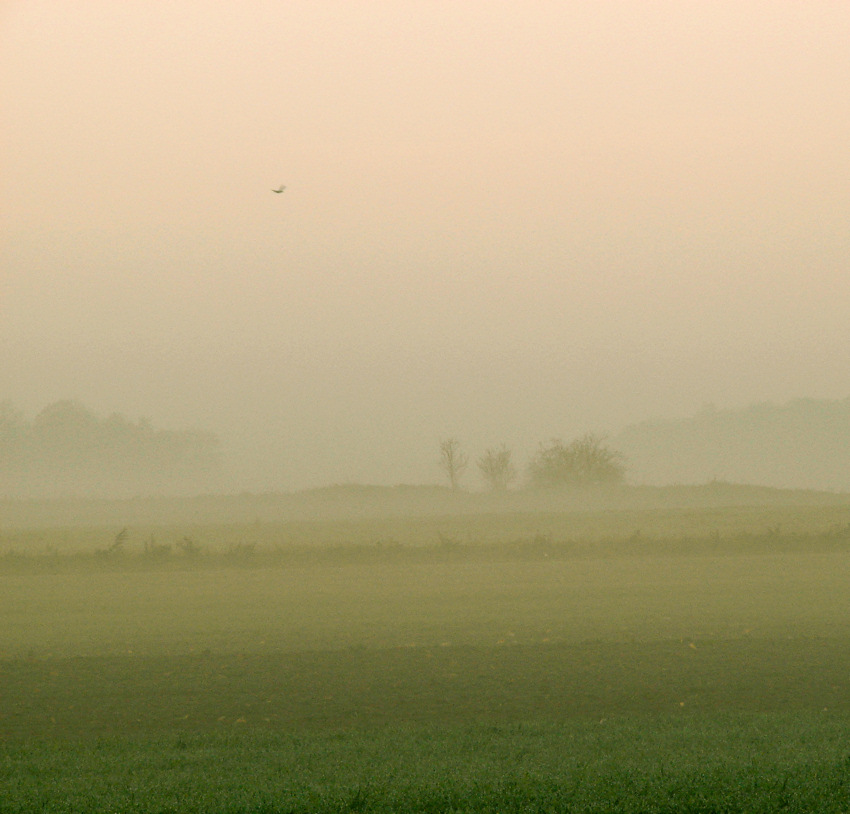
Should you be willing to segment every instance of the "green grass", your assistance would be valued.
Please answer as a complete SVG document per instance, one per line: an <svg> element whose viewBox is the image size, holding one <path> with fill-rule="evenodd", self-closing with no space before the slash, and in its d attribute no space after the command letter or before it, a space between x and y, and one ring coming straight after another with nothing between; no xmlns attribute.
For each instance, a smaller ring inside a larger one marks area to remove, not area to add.
<svg viewBox="0 0 850 814"><path fill-rule="evenodd" d="M479 647L449 647L252 654L129 657L119 656L0 662L3 702L0 714L0 737L9 740L62 737L89 738L131 733L218 732L239 729L286 731L432 725L459 726L473 722L504 723L611 719L633 715L753 714L791 711L850 715L850 637L821 639L703 641Z"/></svg>
<svg viewBox="0 0 850 814"><path fill-rule="evenodd" d="M324 732L229 732L114 738L61 743L57 741L0 747L0 809L3 813L39 811L52 812L461 812L841 812L850 804L850 749L847 742L847 719L783 713L763 715L628 719L590 722L402 728Z"/></svg>
<svg viewBox="0 0 850 814"><path fill-rule="evenodd" d="M782 550L693 552L649 545L636 556L569 556L542 545L530 556L515 556L492 544L460 558L452 545L400 558L385 547L309 560L187 562L179 567L127 568L129 556L115 567L0 572L0 812L297 812L348 811L847 812L850 804L850 551L801 534Z"/></svg>
<svg viewBox="0 0 850 814"><path fill-rule="evenodd" d="M289 651L451 645L501 646L515 641L524 644L561 642L810 637L846 635L850 618L850 553L812 553L766 555L585 558L563 560L382 563L275 568L15 575L0 575L0 658L183 654L208 650L218 653L276 653Z"/></svg>

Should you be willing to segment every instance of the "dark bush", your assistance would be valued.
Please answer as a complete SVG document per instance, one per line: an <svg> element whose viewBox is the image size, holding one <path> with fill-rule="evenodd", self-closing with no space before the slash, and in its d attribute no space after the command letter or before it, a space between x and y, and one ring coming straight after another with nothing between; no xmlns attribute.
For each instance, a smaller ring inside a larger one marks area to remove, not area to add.
<svg viewBox="0 0 850 814"><path fill-rule="evenodd" d="M622 454L604 445L604 438L591 434L586 435L569 443L556 439L547 446L541 444L537 453L531 461L528 468L529 479L532 485L537 487L576 486L619 483L623 481L625 476L624 460Z"/></svg>

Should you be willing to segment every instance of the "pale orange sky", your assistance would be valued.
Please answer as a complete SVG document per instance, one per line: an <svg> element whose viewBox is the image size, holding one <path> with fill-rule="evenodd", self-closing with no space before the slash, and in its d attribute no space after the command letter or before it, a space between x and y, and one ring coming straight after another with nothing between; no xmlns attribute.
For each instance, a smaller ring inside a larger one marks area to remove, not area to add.
<svg viewBox="0 0 850 814"><path fill-rule="evenodd" d="M435 481L438 439L456 434L472 453L505 442L521 460L541 441L591 431L614 433L631 420L693 413L708 401L727 407L796 397L847 398L850 337L850 3L786 0L527 2L269 2L34 0L0 5L0 107L2 142L0 281L0 394L31 415L55 399L76 398L97 412L149 417L158 426L199 426L219 433L239 464L234 488L291 488L350 480L380 483Z"/></svg>

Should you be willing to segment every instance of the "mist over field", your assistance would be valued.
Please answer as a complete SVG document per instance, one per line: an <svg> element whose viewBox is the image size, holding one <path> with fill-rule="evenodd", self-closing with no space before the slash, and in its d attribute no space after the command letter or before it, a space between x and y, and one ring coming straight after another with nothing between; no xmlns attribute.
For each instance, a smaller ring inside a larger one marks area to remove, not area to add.
<svg viewBox="0 0 850 814"><path fill-rule="evenodd" d="M630 462L630 476L633 481L646 484L699 483L709 480L728 481L786 488L850 491L850 399L836 400L797 399L784 404L759 403L739 410L721 409L709 404L693 416L642 421L626 427L611 440Z"/></svg>
<svg viewBox="0 0 850 814"><path fill-rule="evenodd" d="M808 416L730 441L727 432L694 419L693 430L724 451L683 446L641 422L688 421L710 403L732 414L766 402L780 410L800 399L843 404L847 396L850 206L849 7L833 2L681 2L377 3L367 7L335 0L222 4L40 1L4 3L0 15L0 201L0 394L30 423L49 405L71 400L102 421L121 415L115 450L150 431L217 437L219 467L212 478L123 476L139 492L293 490L339 483L442 483L437 462L439 441L456 436L472 458L505 444L521 469L542 443L596 433L623 447L630 482L743 480L778 486L847 489L843 458L835 450L821 466L815 459L834 442ZM79 475L76 491L105 492L116 470L115 459L98 473L91 460ZM75 483L53 477L48 490L67 494ZM465 487L481 488L472 469ZM834 448L847 450L842 428Z"/></svg>
<svg viewBox="0 0 850 814"><path fill-rule="evenodd" d="M306 490L290 490L295 505L310 506L314 496L323 495L314 511L344 511L353 504L372 505L377 513L457 511L461 493L490 493L480 508L543 508L554 501L558 505L674 505L727 500L764 502L780 500L772 492L786 490L783 500L800 501L791 490L812 490L812 499L825 492L850 492L850 401L798 400L781 405L763 403L740 410L720 410L710 405L688 419L645 421L630 425L611 438L586 434L573 440L549 439L527 454L503 444L483 450L470 449L456 437L444 438L429 451L431 472L421 484L326 484ZM133 421L118 413L100 417L79 402L61 401L47 406L31 419L8 402L0 402L0 499L153 498L248 492L239 481L239 459L215 434L188 428L178 430L156 427L146 420ZM397 449L398 460L416 450ZM278 505L292 504L279 492ZM462 510L473 511L474 501Z"/></svg>
<svg viewBox="0 0 850 814"><path fill-rule="evenodd" d="M0 3L0 801L3 814L106 812L607 812L845 812L850 810L850 318L850 3L839 0L370 0L119 0L16 0Z"/></svg>

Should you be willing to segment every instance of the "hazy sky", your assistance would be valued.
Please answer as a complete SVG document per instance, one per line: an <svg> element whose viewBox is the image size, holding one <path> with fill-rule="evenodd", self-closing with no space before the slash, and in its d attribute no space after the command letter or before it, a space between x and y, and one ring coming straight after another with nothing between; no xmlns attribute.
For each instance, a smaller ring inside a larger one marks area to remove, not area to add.
<svg viewBox="0 0 850 814"><path fill-rule="evenodd" d="M631 420L693 413L708 401L725 407L798 397L844 398L850 395L850 3L796 0L379 1L30 0L0 3L0 207L0 394L31 415L53 400L75 397L100 414L116 411L166 427L194 426L218 432L240 463L236 486L290 488L351 480L381 483L434 481L439 438L456 434L472 453L506 442L522 460L541 441L591 431L614 433Z"/></svg>

